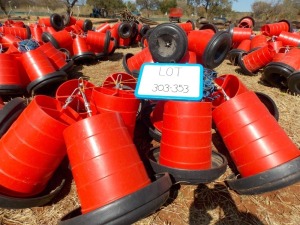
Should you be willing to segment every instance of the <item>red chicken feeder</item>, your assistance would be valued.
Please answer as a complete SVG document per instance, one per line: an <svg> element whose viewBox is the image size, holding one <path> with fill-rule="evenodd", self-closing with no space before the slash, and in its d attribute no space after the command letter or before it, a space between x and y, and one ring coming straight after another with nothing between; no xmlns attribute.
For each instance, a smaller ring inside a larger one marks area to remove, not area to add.
<svg viewBox="0 0 300 225"><path fill-rule="evenodd" d="M184 23L177 23L178 27L179 25L188 35L188 31L189 32L193 30L195 30L195 23L191 20L189 20Z"/></svg>
<svg viewBox="0 0 300 225"><path fill-rule="evenodd" d="M2 33L5 35L10 34L23 40L26 39L30 39L31 35L31 31L29 27L28 26L24 27L10 27L4 26L3 29Z"/></svg>
<svg viewBox="0 0 300 225"><path fill-rule="evenodd" d="M285 89L288 87L288 79L291 74L296 70L300 70L300 49L296 48L294 48L284 54L284 56L280 57L277 61L273 61L266 65L263 72L262 79L266 81L273 86L278 88Z"/></svg>
<svg viewBox="0 0 300 225"><path fill-rule="evenodd" d="M41 25L47 26L48 27L52 27L57 31L62 30L64 27L64 23L62 18L59 14L55 13L54 13L50 15L50 17L45 18L41 18L38 20L38 24Z"/></svg>
<svg viewBox="0 0 300 225"><path fill-rule="evenodd" d="M258 35L256 35L251 38L250 51L254 51L258 49L267 45L268 45L268 41L267 36L260 34Z"/></svg>
<svg viewBox="0 0 300 225"><path fill-rule="evenodd" d="M72 58L76 64L77 63L88 62L93 61L96 57L95 53L91 51L87 43L87 39L86 37L77 35L73 40L73 54Z"/></svg>
<svg viewBox="0 0 300 225"><path fill-rule="evenodd" d="M55 98L64 104L68 102L69 98L73 99L72 100L68 105L70 107L80 114L82 118L86 118L88 115L85 107L85 103L83 97L77 92L73 93L75 89L79 87L79 80L77 79L71 79L64 82L59 86L58 87L55 94ZM92 92L92 90L95 86L94 84L88 81L84 80L83 79L84 91L87 101L90 101Z"/></svg>
<svg viewBox="0 0 300 225"><path fill-rule="evenodd" d="M238 27L245 28L254 28L255 24L255 19L254 21L253 17L249 16L244 16L246 17L243 17L239 20L238 25Z"/></svg>
<svg viewBox="0 0 300 225"><path fill-rule="evenodd" d="M27 105L24 99L20 97L16 97L4 104L1 99L1 106L2 106L0 110L0 138L2 137L13 123L19 116L26 107Z"/></svg>
<svg viewBox="0 0 300 225"><path fill-rule="evenodd" d="M291 23L287 20L283 20L276 22L277 23L266 24L261 27L261 29L260 29L262 34L270 37L275 36L279 36L282 31L291 32L293 31Z"/></svg>
<svg viewBox="0 0 300 225"><path fill-rule="evenodd" d="M91 225L108 224L132 224L137 221L141 219L158 210L167 200L169 196L169 190L172 186L172 182L168 173L156 174L153 182L147 186L133 193L106 205L93 211L89 213L83 214L81 212L81 208L78 208L66 215L59 221L59 225L78 225L87 224Z"/></svg>
<svg viewBox="0 0 300 225"><path fill-rule="evenodd" d="M212 69L218 66L223 62L226 57L228 52L229 52L232 41L229 33L225 31L219 31L215 33L204 30L195 30L189 32L188 37L188 50L196 53L198 63L202 64L206 68Z"/></svg>
<svg viewBox="0 0 300 225"><path fill-rule="evenodd" d="M81 215L70 220L62 219L61 224L78 224L82 222L82 218L86 218L85 223L92 224L105 224L107 216L112 217L111 220L116 219L122 215L126 217L122 222L123 224L126 219L133 220L137 220L129 215L131 204L137 204L134 200L144 204L134 208L145 207L145 211L150 209L152 213L152 208L158 205L149 202L150 206L143 201L146 195L145 190L150 191L146 194L152 195L151 200L159 200L159 206L166 200L171 183L170 178L163 187L155 186L160 188L151 191L153 184L149 178L135 146L127 129L119 113L110 112L100 114L86 118L72 125L64 131L64 137L66 144L72 172L76 186L81 205ZM124 208L124 210L111 210L115 213L101 217L102 213L113 207ZM141 199L125 198L134 195L139 192L143 192L138 195ZM167 196L163 196L163 201L158 197L165 193ZM111 141L112 136L117 136L118 138ZM154 195L150 194L153 191Z"/></svg>
<svg viewBox="0 0 300 225"><path fill-rule="evenodd" d="M69 52L67 50L61 49L57 49L50 43L52 42L49 42L42 44L38 49L42 51L48 58L52 63L56 70L67 71L72 68L74 62L71 58L70 60Z"/></svg>
<svg viewBox="0 0 300 225"><path fill-rule="evenodd" d="M106 77L101 86L103 87L110 88L118 88L124 90L135 90L137 81L137 79L133 76L127 73L123 72L119 72L111 74L107 77Z"/></svg>
<svg viewBox="0 0 300 225"><path fill-rule="evenodd" d="M79 27L85 32L91 31L93 28L93 24L91 20L87 19L83 20L80 19L76 20L75 25L77 25Z"/></svg>
<svg viewBox="0 0 300 225"><path fill-rule="evenodd" d="M188 41L187 36L185 32L182 28L177 25L173 23L163 23L156 26L151 32L148 39L149 50L151 54L154 61L159 62L179 62L183 57L186 53L188 49Z"/></svg>
<svg viewBox="0 0 300 225"><path fill-rule="evenodd" d="M110 30L107 30L105 33L92 31L87 31L86 40L87 45L89 45L91 50L96 53L96 57L104 56L110 53L111 49L110 50L111 40L112 39Z"/></svg>
<svg viewBox="0 0 300 225"><path fill-rule="evenodd" d="M288 46L300 47L300 37L299 33L293 33L285 31L282 31L279 35L277 40L282 42L283 45Z"/></svg>
<svg viewBox="0 0 300 225"><path fill-rule="evenodd" d="M110 23L106 22L99 25L99 26L95 28L96 33L97 32L100 32L105 33L106 31L111 29L111 27Z"/></svg>
<svg viewBox="0 0 300 225"><path fill-rule="evenodd" d="M54 89L63 82L67 79L67 74L63 71L57 71L49 59L42 51L38 49L28 51L22 54L21 59L22 64L31 82L28 84L27 89L28 93L34 92L37 93L49 90L49 84ZM45 89L46 85L48 87Z"/></svg>
<svg viewBox="0 0 300 225"><path fill-rule="evenodd" d="M124 68L126 72L132 75L134 74L132 73L138 73L142 65L145 61L145 59L151 57L152 59L152 56L150 52L149 47L145 47L139 52L135 54L129 53L125 54L123 57L122 63Z"/></svg>
<svg viewBox="0 0 300 225"><path fill-rule="evenodd" d="M98 113L115 112L120 113L125 124L131 137L133 138L136 120L137 112L140 104L140 100L135 97L133 90L123 90L114 88L94 87L92 93L91 100L91 104L96 108Z"/></svg>
<svg viewBox="0 0 300 225"><path fill-rule="evenodd" d="M211 137L212 137L211 130L212 121L211 114L211 103L207 102L202 102L168 101L163 104L164 108L163 115L161 143L160 148L155 150L159 152L159 157L152 162L156 164L153 169L156 173L156 169L167 172L178 182L177 178L180 177L180 182L194 183L200 183L204 180L210 180L221 175L214 170L217 169L212 167L215 155L212 154ZM182 175L186 175L187 171L191 171L192 175L188 175L186 178ZM154 151L148 156L153 159ZM203 177L203 172L208 177ZM164 170L169 167L172 170Z"/></svg>
<svg viewBox="0 0 300 225"><path fill-rule="evenodd" d="M48 32L43 32L42 37L43 42L48 43L46 42L51 42L54 47L58 49L63 48L67 49L71 54L72 52L72 47L73 39L71 35L68 31L64 30L60 30L60 31L52 33Z"/></svg>
<svg viewBox="0 0 300 225"><path fill-rule="evenodd" d="M22 82L20 71L18 66L18 62L13 55L9 54L0 54L0 65L1 63L0 72L1 76L0 77L0 94L4 95L19 94L23 94L25 91L24 85Z"/></svg>
<svg viewBox="0 0 300 225"><path fill-rule="evenodd" d="M233 44L237 43L238 44L242 42L244 40L250 40L253 35L253 31L252 28L238 27L234 27L233 23L232 25L230 25L228 32L230 33L232 41Z"/></svg>
<svg viewBox="0 0 300 225"><path fill-rule="evenodd" d="M42 31L41 25L37 24L30 24L29 29L30 27L31 33L31 38L34 39L39 42L42 42L42 37L43 29Z"/></svg>
<svg viewBox="0 0 300 225"><path fill-rule="evenodd" d="M78 114L70 108L63 109L59 101L50 97L37 94L34 98L23 111L3 136L0 141L1 168L0 179L1 186L0 191L3 194L15 197L30 197L35 196L42 192L46 187L54 172L58 167L62 160L66 155L65 145L62 132L71 124L80 119Z"/></svg>
<svg viewBox="0 0 300 225"><path fill-rule="evenodd" d="M231 157L241 176L241 179L231 179L227 181L231 188L242 194L256 194L278 189L278 187L287 186L298 181L300 178L299 170L296 177L292 169L283 171L276 176L272 171L285 164L290 164L291 168L295 162L299 164L299 159L300 153L296 145L290 139L254 92L248 91L232 98L219 106L213 111L212 115L217 128L229 152ZM260 179L263 175L266 179ZM249 178L253 182L247 182ZM267 175L272 173L273 177Z"/></svg>
<svg viewBox="0 0 300 225"><path fill-rule="evenodd" d="M255 75L258 71L258 70L262 68L272 61L273 58L276 53L272 45L266 45L266 46L259 48L258 49L248 53L240 55L238 59L238 64L244 74L249 75Z"/></svg>
<svg viewBox="0 0 300 225"><path fill-rule="evenodd" d="M230 74L224 74L226 75L222 75L216 78L214 81L222 90L217 90L214 94L215 96L219 96L212 100L213 109L214 108L220 105L225 102L225 100L226 96L230 98L232 98L245 92L249 91L249 90L241 81L237 76ZM225 97L223 92L227 93Z"/></svg>
<svg viewBox="0 0 300 225"><path fill-rule="evenodd" d="M246 39L242 41L241 41L239 45L235 48L230 50L228 53L228 58L231 63L235 66L239 65L238 64L238 60L239 56L246 53L250 51L250 47L251 41L250 39Z"/></svg>

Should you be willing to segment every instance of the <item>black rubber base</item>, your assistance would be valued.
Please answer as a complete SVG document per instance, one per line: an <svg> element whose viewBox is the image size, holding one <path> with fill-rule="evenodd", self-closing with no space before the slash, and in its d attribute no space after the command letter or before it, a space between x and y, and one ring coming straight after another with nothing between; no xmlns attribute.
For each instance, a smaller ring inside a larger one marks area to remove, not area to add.
<svg viewBox="0 0 300 225"><path fill-rule="evenodd" d="M41 37L43 42L48 43L46 42L51 42L51 43L55 48L59 49L60 47L60 46L56 39L48 32L43 32Z"/></svg>
<svg viewBox="0 0 300 225"><path fill-rule="evenodd" d="M219 31L215 33L215 34L209 42L206 47L202 57L203 65L205 67L210 69L214 69L222 63L226 57L229 51L231 46L232 40L229 33L226 31Z"/></svg>
<svg viewBox="0 0 300 225"><path fill-rule="evenodd" d="M155 175L156 179L150 184L144 188L137 191L111 203L95 210L85 214L81 214L81 210L82 209L78 208L66 215L60 220L59 225L84 225L82 224L91 225L117 225L121 224L124 225L131 224L145 217L159 209L166 201L169 196L169 191L172 185L172 183L169 174L165 173Z"/></svg>
<svg viewBox="0 0 300 225"><path fill-rule="evenodd" d="M158 164L159 153L160 149L156 148L149 151L148 156L152 168L155 173L161 173L166 172L170 174L173 179L173 182L177 183L177 182L189 184L194 184L209 183L215 180L223 174L226 170L228 163L226 157L219 153L214 151L212 153L212 168L204 170L189 170L173 168Z"/></svg>
<svg viewBox="0 0 300 225"><path fill-rule="evenodd" d="M289 76L293 73L295 69L292 67L284 63L278 62L272 62L268 64L267 64L263 71L262 78L264 80L268 83L275 87L285 89L288 87L288 82L287 80Z"/></svg>
<svg viewBox="0 0 300 225"><path fill-rule="evenodd" d="M149 49L154 61L159 62L166 63L179 62L183 58L186 53L188 49L188 44L187 35L183 29L177 25L173 23L164 23L156 26L151 33L148 40Z"/></svg>
<svg viewBox="0 0 300 225"><path fill-rule="evenodd" d="M238 60L238 64L241 69L243 74L252 76L257 75L257 73L256 75L257 71L252 72L247 69L244 64L243 60L243 56L247 54L245 53L240 55L239 54Z"/></svg>
<svg viewBox="0 0 300 225"><path fill-rule="evenodd" d="M288 87L289 91L293 94L298 95L300 94L300 71L295 71L295 72L291 74L288 78Z"/></svg>
<svg viewBox="0 0 300 225"><path fill-rule="evenodd" d="M229 51L227 55L228 60L233 64L231 65L237 66L238 64L238 59L240 55L246 53L244 50L238 49L233 49Z"/></svg>
<svg viewBox="0 0 300 225"><path fill-rule="evenodd" d="M279 112L278 108L276 104L271 97L264 93L260 92L255 92L255 93L260 100L266 107L273 117L278 121L279 119Z"/></svg>
<svg viewBox="0 0 300 225"><path fill-rule="evenodd" d="M11 197L2 195L0 195L0 207L2 208L15 209L19 209L35 207L42 206L48 203L54 199L64 186L65 180L62 180L62 181L58 187L46 194L42 194L36 197L24 198Z"/></svg>
<svg viewBox="0 0 300 225"><path fill-rule="evenodd" d="M127 73L132 75L132 71L128 68L127 61L129 58L134 56L134 54L130 53L128 53L124 55L122 61L123 68L124 68Z"/></svg>
<svg viewBox="0 0 300 225"><path fill-rule="evenodd" d="M20 95L25 93L26 92L25 88L22 87L18 85L9 85L1 84L0 87L0 95Z"/></svg>
<svg viewBox="0 0 300 225"><path fill-rule="evenodd" d="M82 52L84 53L80 53L76 55L73 55L72 60L76 63L78 64L85 63L85 62L90 63L92 61L96 59L96 55L92 52Z"/></svg>
<svg viewBox="0 0 300 225"><path fill-rule="evenodd" d="M231 175L226 181L229 187L237 192L237 193L245 195L250 195L259 194L276 190L286 187L300 181L300 157L297 158L278 166L261 173L251 176L243 178L236 178L235 175Z"/></svg>
<svg viewBox="0 0 300 225"><path fill-rule="evenodd" d="M27 92L30 93L35 92L33 93L38 93L43 92L43 89L53 89L51 88L52 84L55 89L57 85L67 80L67 74L63 71L56 71L56 72L46 75L33 81L27 85Z"/></svg>
<svg viewBox="0 0 300 225"><path fill-rule="evenodd" d="M6 103L0 111L0 138L4 135L9 128L22 112L26 107L27 105L24 98L19 97L17 97L13 99Z"/></svg>
<svg viewBox="0 0 300 225"><path fill-rule="evenodd" d="M161 135L162 135L161 131L160 131L157 129L150 126L149 129L149 134L155 141L160 142L161 140Z"/></svg>
<svg viewBox="0 0 300 225"><path fill-rule="evenodd" d="M60 70L67 72L70 70L71 70L72 66L73 68L74 62L71 58L71 60L68 60L67 63L68 64L65 64L62 68L61 66Z"/></svg>

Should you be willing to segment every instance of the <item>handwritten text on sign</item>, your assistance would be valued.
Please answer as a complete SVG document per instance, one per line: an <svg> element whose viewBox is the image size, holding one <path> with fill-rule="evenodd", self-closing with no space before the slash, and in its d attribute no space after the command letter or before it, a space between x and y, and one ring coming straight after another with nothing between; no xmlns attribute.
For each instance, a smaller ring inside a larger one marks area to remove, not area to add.
<svg viewBox="0 0 300 225"><path fill-rule="evenodd" d="M149 99L172 99L193 100L197 101L202 99L203 95L203 69L202 65L198 64L189 64L151 63L147 63L142 66L139 76L137 86L135 92L136 97L140 98Z"/></svg>

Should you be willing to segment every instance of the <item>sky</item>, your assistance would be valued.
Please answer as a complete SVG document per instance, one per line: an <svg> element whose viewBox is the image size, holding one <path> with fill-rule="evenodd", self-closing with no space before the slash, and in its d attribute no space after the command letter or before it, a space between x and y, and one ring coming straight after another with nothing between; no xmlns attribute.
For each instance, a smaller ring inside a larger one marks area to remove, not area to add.
<svg viewBox="0 0 300 225"><path fill-rule="evenodd" d="M233 1L232 10L240 12L247 12L252 11L251 6L255 1L256 0L236 0L238 1Z"/></svg>

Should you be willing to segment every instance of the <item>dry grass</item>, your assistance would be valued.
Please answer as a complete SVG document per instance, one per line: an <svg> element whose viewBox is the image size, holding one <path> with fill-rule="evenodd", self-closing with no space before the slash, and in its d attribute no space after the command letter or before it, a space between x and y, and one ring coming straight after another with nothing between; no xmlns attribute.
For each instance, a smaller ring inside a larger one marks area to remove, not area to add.
<svg viewBox="0 0 300 225"><path fill-rule="evenodd" d="M135 225L207 225L211 224L238 225L260 225L264 224L273 225L295 225L299 224L300 198L300 183L279 190L264 194L251 196L247 196L239 195L227 187L224 181L232 172L228 166L226 173L214 182L204 185L177 185L173 186L170 198L166 204L159 210L155 213L135 223ZM64 170L67 180L63 190L53 202L41 207L36 207L18 210L14 209L0 209L0 224L7 225L53 225L57 223L61 217L80 205L77 197L76 188L72 179L70 171ZM300 107L299 109L300 98L281 91L275 88L268 87L259 83L261 73L256 76L247 76L240 74L238 67L231 65L229 61L225 60L216 70L218 75L231 74L237 75L248 88L254 91L259 91L268 94L276 103L279 109L280 117L279 123L294 143L300 146L300 138L298 130L300 126ZM82 75L90 77L90 81L99 86L107 76L117 72L124 71L121 60L124 54L128 52L135 53L141 50L139 47L132 47L128 49L117 49L115 53L110 57L88 65L76 66L70 74L72 76L77 76ZM154 141L150 144L157 145Z"/></svg>

